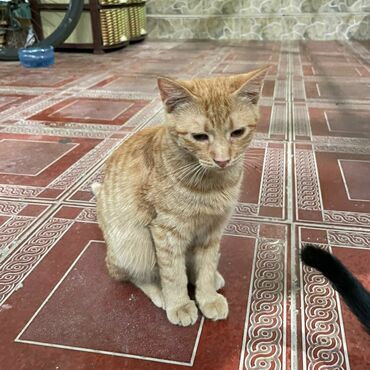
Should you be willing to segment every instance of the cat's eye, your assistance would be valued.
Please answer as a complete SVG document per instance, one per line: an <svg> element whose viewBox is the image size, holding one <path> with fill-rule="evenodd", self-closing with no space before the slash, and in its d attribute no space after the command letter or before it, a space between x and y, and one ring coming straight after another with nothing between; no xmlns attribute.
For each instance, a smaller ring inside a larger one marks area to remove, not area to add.
<svg viewBox="0 0 370 370"><path fill-rule="evenodd" d="M203 142L208 141L209 138L207 134L201 133L197 133L199 134L192 134L193 139L197 141Z"/></svg>
<svg viewBox="0 0 370 370"><path fill-rule="evenodd" d="M245 132L245 128L242 128L235 130L230 133L232 134L230 134L232 138L238 138L242 136Z"/></svg>

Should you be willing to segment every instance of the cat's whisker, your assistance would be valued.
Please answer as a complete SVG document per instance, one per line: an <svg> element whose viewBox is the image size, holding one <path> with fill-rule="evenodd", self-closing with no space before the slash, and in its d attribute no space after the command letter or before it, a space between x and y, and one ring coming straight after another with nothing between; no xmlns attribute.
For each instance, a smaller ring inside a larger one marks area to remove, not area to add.
<svg viewBox="0 0 370 370"><path fill-rule="evenodd" d="M242 159L244 159L245 155L245 153L240 154L239 156L235 157L234 161L238 161Z"/></svg>
<svg viewBox="0 0 370 370"><path fill-rule="evenodd" d="M175 182L176 183L182 183L184 180L185 179L192 174L195 169L196 168L192 167L183 172L179 175L174 177L172 181L168 182L166 186L163 187L163 184L161 187L162 190L165 190L173 188Z"/></svg>
<svg viewBox="0 0 370 370"><path fill-rule="evenodd" d="M247 165L260 166L264 165L263 164L263 162L255 160L245 160L243 163Z"/></svg>
<svg viewBox="0 0 370 370"><path fill-rule="evenodd" d="M199 160L199 163L204 167L208 168L212 168L216 167L213 165L215 164L209 161Z"/></svg>
<svg viewBox="0 0 370 370"><path fill-rule="evenodd" d="M244 163L258 164L262 164L264 162L259 158L260 159L254 158L256 159L252 158L248 158L244 160Z"/></svg>
<svg viewBox="0 0 370 370"><path fill-rule="evenodd" d="M171 169L172 170L167 173L163 174L165 175L169 175L174 173L179 172L187 168L194 166L194 163L186 163L180 167L177 166L177 163L173 162L173 164Z"/></svg>
<svg viewBox="0 0 370 370"><path fill-rule="evenodd" d="M229 196L223 192L220 192L220 196L225 200L228 202L232 200L231 199L230 196Z"/></svg>
<svg viewBox="0 0 370 370"><path fill-rule="evenodd" d="M207 169L206 168L202 168L202 170L199 181L201 183L203 181L204 177L207 172Z"/></svg>
<svg viewBox="0 0 370 370"><path fill-rule="evenodd" d="M188 182L189 185L194 185L194 180L196 179L198 172L202 169L201 165L198 165L196 169L192 175L189 181Z"/></svg>
<svg viewBox="0 0 370 370"><path fill-rule="evenodd" d="M244 168L257 168L262 167L261 158L260 156L256 157L250 157L238 156L234 161L236 164L237 162L242 163L242 164Z"/></svg>
<svg viewBox="0 0 370 370"><path fill-rule="evenodd" d="M166 173L157 179L160 180L166 179L172 175L180 175L186 172L186 171L196 165L193 163L188 163L183 166L179 168L174 168L173 170Z"/></svg>
<svg viewBox="0 0 370 370"><path fill-rule="evenodd" d="M190 178L189 177L194 175L194 173L198 168L199 164L195 164L197 165L193 165L195 166L193 167L187 172L179 178L178 179L177 178L178 182L181 182L185 180L186 182L190 182L188 181L190 180L186 181L186 178Z"/></svg>
<svg viewBox="0 0 370 370"><path fill-rule="evenodd" d="M175 176L174 176L176 180L180 181L182 179L188 176L196 167L196 165L192 164L191 166L187 167L181 171L177 172L174 173Z"/></svg>
<svg viewBox="0 0 370 370"><path fill-rule="evenodd" d="M256 172L260 174L261 172L262 174L262 167L248 166L244 166L244 170L247 172L251 172L255 173Z"/></svg>
<svg viewBox="0 0 370 370"><path fill-rule="evenodd" d="M198 172L197 171L197 176L196 176L194 181L195 185L195 186L199 186L200 185L203 178L202 174L207 170L204 167L200 166L200 168Z"/></svg>

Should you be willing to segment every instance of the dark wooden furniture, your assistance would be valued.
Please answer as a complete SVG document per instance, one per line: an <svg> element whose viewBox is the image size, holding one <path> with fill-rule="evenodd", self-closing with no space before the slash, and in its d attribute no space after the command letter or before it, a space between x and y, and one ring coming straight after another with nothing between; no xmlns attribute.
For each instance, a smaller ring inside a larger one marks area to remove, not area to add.
<svg viewBox="0 0 370 370"><path fill-rule="evenodd" d="M87 0L79 22L76 28L64 44L58 47L58 49L91 49L96 53L102 53L106 50L120 48L125 46L132 42L143 40L146 35L145 1L125 0ZM40 39L50 32L50 28L60 20L66 10L67 4L55 3L53 2L47 3L47 0L42 3L37 0L31 0L31 5L35 15L34 28Z"/></svg>

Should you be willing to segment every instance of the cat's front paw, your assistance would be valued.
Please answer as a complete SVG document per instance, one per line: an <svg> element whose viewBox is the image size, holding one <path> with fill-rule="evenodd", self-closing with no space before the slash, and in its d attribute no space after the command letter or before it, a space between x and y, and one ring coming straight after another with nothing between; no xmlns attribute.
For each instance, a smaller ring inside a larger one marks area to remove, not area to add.
<svg viewBox="0 0 370 370"><path fill-rule="evenodd" d="M173 324L183 326L188 326L192 325L197 321L198 315L198 310L196 306L194 301L190 300L182 305L178 307L172 308L167 309L167 317L169 321Z"/></svg>
<svg viewBox="0 0 370 370"><path fill-rule="evenodd" d="M199 305L201 311L206 318L213 320L219 320L226 319L228 315L229 311L228 307L228 303L226 299L223 295L219 294L218 294L214 296L213 297L206 300Z"/></svg>

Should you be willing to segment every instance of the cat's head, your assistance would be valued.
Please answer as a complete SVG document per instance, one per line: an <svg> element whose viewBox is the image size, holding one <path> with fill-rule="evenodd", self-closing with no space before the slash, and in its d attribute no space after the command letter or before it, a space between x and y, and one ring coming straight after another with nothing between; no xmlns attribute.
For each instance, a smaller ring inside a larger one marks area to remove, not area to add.
<svg viewBox="0 0 370 370"><path fill-rule="evenodd" d="M166 122L172 127L170 131L179 145L194 156L203 167L221 169L231 166L241 160L253 136L259 116L258 102L263 80L270 66L266 66L257 70L244 74L206 79L198 79L186 81L179 81L164 77L158 79L160 94L166 110Z"/></svg>

